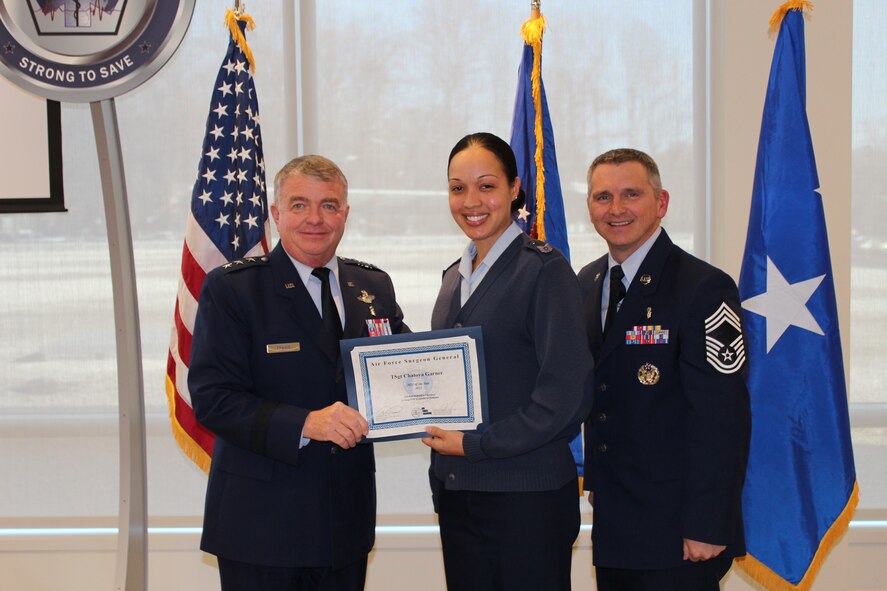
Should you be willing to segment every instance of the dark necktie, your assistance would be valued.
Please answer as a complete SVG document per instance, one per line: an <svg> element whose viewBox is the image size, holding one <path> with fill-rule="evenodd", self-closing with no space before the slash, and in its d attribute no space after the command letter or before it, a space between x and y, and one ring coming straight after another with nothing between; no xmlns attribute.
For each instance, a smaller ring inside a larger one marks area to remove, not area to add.
<svg viewBox="0 0 887 591"><path fill-rule="evenodd" d="M323 267L312 269L312 274L320 279L321 283L321 304L323 325L327 332L337 341L341 339L343 332L338 310L331 292L330 281L330 269Z"/></svg>
<svg viewBox="0 0 887 591"><path fill-rule="evenodd" d="M612 325L620 303L626 294L626 289L622 281L624 277L624 273L620 265L616 265L610 271L609 302L603 332L603 337L606 341L606 337Z"/></svg>

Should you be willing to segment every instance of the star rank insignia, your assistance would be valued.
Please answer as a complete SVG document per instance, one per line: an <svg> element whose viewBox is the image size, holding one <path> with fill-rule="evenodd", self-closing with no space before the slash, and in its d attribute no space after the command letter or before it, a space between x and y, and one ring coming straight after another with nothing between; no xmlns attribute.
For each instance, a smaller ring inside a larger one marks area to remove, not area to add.
<svg viewBox="0 0 887 591"><path fill-rule="evenodd" d="M722 374L732 374L736 372L743 366L745 359L745 353L739 316L723 301L716 311L705 320L706 348L706 359L710 365Z"/></svg>
<svg viewBox="0 0 887 591"><path fill-rule="evenodd" d="M344 257L340 257L340 261L350 264L355 265L362 268L370 270L374 270L378 271L380 269L372 264L354 259Z"/></svg>

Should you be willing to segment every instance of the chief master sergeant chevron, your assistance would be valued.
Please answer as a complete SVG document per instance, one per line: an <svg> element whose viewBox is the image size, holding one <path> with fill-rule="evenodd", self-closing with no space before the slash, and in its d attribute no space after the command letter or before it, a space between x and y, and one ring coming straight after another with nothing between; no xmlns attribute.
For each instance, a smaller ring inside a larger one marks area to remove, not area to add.
<svg viewBox="0 0 887 591"><path fill-rule="evenodd" d="M348 406L337 339L368 336L367 318L389 323L393 333L407 332L389 275L371 265L335 256L349 211L346 177L332 161L320 156L304 156L287 163L275 177L275 199L271 209L281 240L269 255L232 262L209 273L203 285L194 332L188 383L196 418L216 436L207 492L201 549L218 556L222 590L363 590L368 554L373 545L375 524L375 468L372 444L357 444L369 429L362 415Z"/></svg>
<svg viewBox="0 0 887 591"><path fill-rule="evenodd" d="M608 245L609 253L580 270L579 278L586 306L587 332L596 363L594 404L585 426L586 447L585 482L593 508L592 550L598 591L716 591L733 558L745 554L741 502L750 435L750 406L745 382L746 366L736 284L727 274L676 247L660 224L667 211L670 196L662 187L657 165L646 153L620 148L596 157L588 172L588 207L592 224Z"/></svg>

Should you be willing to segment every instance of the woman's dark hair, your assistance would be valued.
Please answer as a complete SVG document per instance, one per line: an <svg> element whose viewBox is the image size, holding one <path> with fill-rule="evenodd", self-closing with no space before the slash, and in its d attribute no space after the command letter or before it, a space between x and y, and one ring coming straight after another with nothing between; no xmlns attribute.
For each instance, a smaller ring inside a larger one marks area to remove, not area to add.
<svg viewBox="0 0 887 591"><path fill-rule="evenodd" d="M501 164L510 184L519 176L515 156L509 144L494 134L486 132L479 132L467 135L457 142L450 153L448 161L448 168L455 155L466 149L476 146L484 148L493 154ZM511 211L515 212L522 208L525 203L526 197L522 186L517 197L511 204Z"/></svg>

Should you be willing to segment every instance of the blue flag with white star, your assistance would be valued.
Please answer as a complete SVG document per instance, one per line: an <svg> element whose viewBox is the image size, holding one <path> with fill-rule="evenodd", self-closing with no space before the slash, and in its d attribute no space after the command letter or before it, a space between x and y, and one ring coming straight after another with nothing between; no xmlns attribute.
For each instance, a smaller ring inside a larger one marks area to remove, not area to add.
<svg viewBox="0 0 887 591"><path fill-rule="evenodd" d="M541 48L544 19L541 15L524 22L522 33L525 42L519 71L510 145L515 155L518 173L526 200L525 205L518 213L516 221L523 231L534 238L546 241L562 252L569 262L570 255L564 209L552 128L546 95L541 76ZM581 433L569 444L580 476L584 465Z"/></svg>
<svg viewBox="0 0 887 591"><path fill-rule="evenodd" d="M518 81L510 144L515 155L519 175L526 198L525 209L519 213L517 222L521 229L535 238L543 239L561 251L569 261L570 255L563 201L554 142L554 137L544 85L539 74L537 90L540 108L537 114L532 77L534 68L534 46L525 42L518 74ZM543 177L543 190L538 192L538 179ZM537 165L537 155L541 151L542 168ZM540 209L543 213L543 220L537 220ZM537 126L537 116L540 120Z"/></svg>
<svg viewBox="0 0 887 591"><path fill-rule="evenodd" d="M752 412L752 439L743 500L747 557L738 563L769 590L808 589L827 551L847 527L858 499L835 292L822 199L806 111L806 67L803 12L793 9L784 16L775 48L763 112L746 245L739 284L750 369L748 380Z"/></svg>

